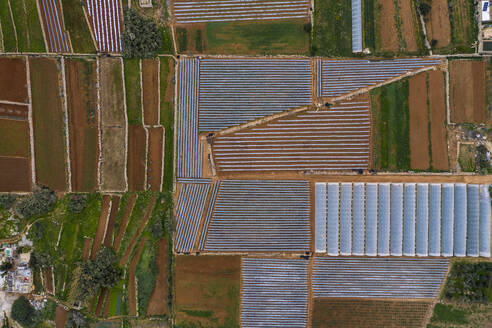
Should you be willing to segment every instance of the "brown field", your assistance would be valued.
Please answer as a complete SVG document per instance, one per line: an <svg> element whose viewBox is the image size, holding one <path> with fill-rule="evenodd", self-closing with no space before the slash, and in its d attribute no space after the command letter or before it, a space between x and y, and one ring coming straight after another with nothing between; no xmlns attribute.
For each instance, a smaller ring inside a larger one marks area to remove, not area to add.
<svg viewBox="0 0 492 328"><path fill-rule="evenodd" d="M4 157L0 156L0 192L30 192L32 187L31 184L32 180L31 175L30 159L24 158Z"/></svg>
<svg viewBox="0 0 492 328"><path fill-rule="evenodd" d="M103 311L102 313L104 303L105 300L108 295L109 290L106 288L101 288L97 301L95 312L96 316L102 317L103 315Z"/></svg>
<svg viewBox="0 0 492 328"><path fill-rule="evenodd" d="M117 127L104 127L102 130L102 153L101 176L101 189L108 191L122 191L126 188L125 177L125 170L126 166L125 155L125 147L126 133L125 128Z"/></svg>
<svg viewBox="0 0 492 328"><path fill-rule="evenodd" d="M163 238L158 241L158 253L157 258L158 274L155 281L154 289L149 300L148 306L146 310L146 315L149 316L164 315L169 314L169 306L167 301L169 298L169 266L169 243L167 239Z"/></svg>
<svg viewBox="0 0 492 328"><path fill-rule="evenodd" d="M436 39L437 43L435 47L440 48L448 46L451 40L451 29L449 17L448 0L433 0L431 12L426 20L426 26L427 34L429 42Z"/></svg>
<svg viewBox="0 0 492 328"><path fill-rule="evenodd" d="M424 325L426 316L432 305L430 301L407 301L348 299L334 298L332 299L315 299L312 314L312 328L320 328L335 327L340 328L344 327L348 328L367 327L388 327L401 328L421 327Z"/></svg>
<svg viewBox="0 0 492 328"><path fill-rule="evenodd" d="M26 68L26 63L24 58L12 58L2 57L0 60L0 100L16 102L27 103L29 102L28 98Z"/></svg>
<svg viewBox="0 0 492 328"><path fill-rule="evenodd" d="M136 267L138 263L141 254L145 245L146 237L144 236L140 241L140 242L134 256L132 257L129 268L129 274L128 281L129 279L128 292L129 315L134 316L138 315L137 314L136 291Z"/></svg>
<svg viewBox="0 0 492 328"><path fill-rule="evenodd" d="M128 199L127 205L125 209L124 208L124 213L121 219L121 220L118 231L114 239L113 245L113 249L118 252L123 236L128 224L129 219L133 209L136 199L137 195L135 194L131 194Z"/></svg>
<svg viewBox="0 0 492 328"><path fill-rule="evenodd" d="M450 99L451 121L457 123L486 123L487 117L485 99L485 81L486 69L484 61L474 60L452 60L449 65L450 67Z"/></svg>
<svg viewBox="0 0 492 328"><path fill-rule="evenodd" d="M54 285L52 273L52 269L50 268L45 268L47 269L43 269L44 279L46 292L53 295L54 293Z"/></svg>
<svg viewBox="0 0 492 328"><path fill-rule="evenodd" d="M446 128L446 117L445 94L445 84L443 72L437 70L428 72L429 84L428 94L430 107L430 126L431 142L432 164L433 168L437 170L449 170Z"/></svg>
<svg viewBox="0 0 492 328"><path fill-rule="evenodd" d="M12 104L0 103L0 118L8 118L18 120L27 120L28 118L28 106L26 105L18 105Z"/></svg>
<svg viewBox="0 0 492 328"><path fill-rule="evenodd" d="M32 57L29 59L31 80L33 117L35 148L35 161L37 182L41 184L46 185L57 191L65 191L67 188L67 173L65 135L65 126L63 118L62 100L60 96L61 91L60 80L60 72L57 60L50 58L36 58Z"/></svg>
<svg viewBox="0 0 492 328"><path fill-rule="evenodd" d="M106 228L108 221L109 211L111 199L111 196L107 195L103 195L102 204L100 216L98 225L97 229L92 246L91 259L95 259L103 243Z"/></svg>
<svg viewBox="0 0 492 328"><path fill-rule="evenodd" d="M410 78L409 83L409 107L410 129L409 133L410 137L410 150L411 168L414 169L424 170L428 169L430 164L429 147L428 113L427 96L427 87L426 83L427 76L425 73L421 73Z"/></svg>
<svg viewBox="0 0 492 328"><path fill-rule="evenodd" d="M145 128L141 125L132 126L132 125L128 127L128 161L127 165L128 185L128 189L131 191L143 191L145 188L145 177L146 135Z"/></svg>
<svg viewBox="0 0 492 328"><path fill-rule="evenodd" d="M116 219L116 216L119 208L120 200L120 196L114 195L113 197L112 195L111 206L111 210L109 216L107 227L107 229L103 243L103 245L107 247L111 247L112 246L113 238L113 232Z"/></svg>
<svg viewBox="0 0 492 328"><path fill-rule="evenodd" d="M379 14L381 18L379 23L381 43L381 50L384 51L394 52L398 51L398 47L399 43L395 20L395 11L394 0L379 0L380 6L380 12Z"/></svg>
<svg viewBox="0 0 492 328"><path fill-rule="evenodd" d="M101 100L101 118L103 126L125 126L125 118L124 95L123 91L122 68L121 62L119 58L100 58L100 70L99 74L101 95L100 102Z"/></svg>
<svg viewBox="0 0 492 328"><path fill-rule="evenodd" d="M160 191L161 189L162 176L163 154L163 147L164 129L161 127L154 128L149 128L148 160L147 167L147 185L149 190L156 191Z"/></svg>
<svg viewBox="0 0 492 328"><path fill-rule="evenodd" d="M77 59L67 59L65 62L67 90L67 102L69 119L70 139L70 151L72 187L73 191L94 191L97 187L97 163L99 155L98 128L98 119L96 111L96 61L84 61Z"/></svg>
<svg viewBox="0 0 492 328"><path fill-rule="evenodd" d="M188 256L180 255L175 257L176 263L176 277L181 277L175 283L176 324L200 326L239 326L240 288L240 277L241 265L239 256ZM210 316L198 316L197 313L210 313Z"/></svg>
<svg viewBox="0 0 492 328"><path fill-rule="evenodd" d="M84 241L84 245L82 258L85 260L89 259L90 254L91 250L92 240L91 238L85 238Z"/></svg>
<svg viewBox="0 0 492 328"><path fill-rule="evenodd" d="M124 267L127 264L131 254L133 250L137 243L138 239L142 233L149 219L156 200L156 196L153 196L150 201L145 210L145 212L143 217L137 229L137 230L133 236L128 247L124 252L120 260L120 266Z"/></svg>
<svg viewBox="0 0 492 328"><path fill-rule="evenodd" d="M159 69L159 59L142 59L142 85L143 99L144 121L144 125L159 125L159 85L158 81Z"/></svg>
<svg viewBox="0 0 492 328"><path fill-rule="evenodd" d="M68 313L63 307L59 305L56 309L55 320L55 327L58 328L64 328L67 320L68 314Z"/></svg>
<svg viewBox="0 0 492 328"><path fill-rule="evenodd" d="M399 0L400 12L400 17L402 21L402 32L406 45L406 50L411 52L415 52L418 50L418 46L416 38L416 33L417 29L414 24L418 20L414 19L416 14L413 5L410 1L406 0Z"/></svg>
<svg viewBox="0 0 492 328"><path fill-rule="evenodd" d="M6 156L21 157L30 158L30 146L29 125L27 121L12 120L6 119L0 119L0 156Z"/></svg>

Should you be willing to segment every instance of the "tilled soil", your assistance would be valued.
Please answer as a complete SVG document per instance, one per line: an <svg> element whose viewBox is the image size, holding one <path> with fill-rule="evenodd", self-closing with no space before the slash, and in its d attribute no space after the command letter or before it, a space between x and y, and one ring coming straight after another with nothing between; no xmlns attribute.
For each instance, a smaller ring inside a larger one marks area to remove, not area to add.
<svg viewBox="0 0 492 328"><path fill-rule="evenodd" d="M169 314L169 307L168 303L169 295L169 247L168 239L164 238L158 241L158 254L157 258L158 274L156 278L154 289L149 300L148 306L145 314L149 316L162 315Z"/></svg>
<svg viewBox="0 0 492 328"><path fill-rule="evenodd" d="M91 252L92 240L91 238L85 238L84 241L83 255L82 256L83 260L85 260L89 259L90 253Z"/></svg>
<svg viewBox="0 0 492 328"><path fill-rule="evenodd" d="M113 248L116 252L118 251L126 229L129 221L130 216L134 207L137 196L136 194L130 194L127 204L122 217L120 222L118 231L113 243Z"/></svg>
<svg viewBox="0 0 492 328"><path fill-rule="evenodd" d="M412 9L412 5L410 1L406 0L399 0L400 12L400 17L402 21L402 32L406 45L406 50L412 52L417 52L418 48L416 37L416 32L417 30L414 24L416 21L414 18L414 10Z"/></svg>
<svg viewBox="0 0 492 328"><path fill-rule="evenodd" d="M398 51L398 35L394 18L395 16L395 11L394 0L380 0L380 22L381 51L387 51L394 52Z"/></svg>
<svg viewBox="0 0 492 328"><path fill-rule="evenodd" d="M156 191L160 191L161 189L162 176L163 154L163 147L164 129L161 127L149 128L148 158L147 169L147 185L149 190Z"/></svg>
<svg viewBox="0 0 492 328"><path fill-rule="evenodd" d="M145 187L145 166L146 144L146 133L144 127L140 125L128 126L128 162L127 166L128 184L129 191L143 191Z"/></svg>
<svg viewBox="0 0 492 328"><path fill-rule="evenodd" d="M32 181L31 176L31 163L30 159L24 158L10 157L6 157L0 156L0 192L30 192L32 187L31 185Z"/></svg>
<svg viewBox="0 0 492 328"><path fill-rule="evenodd" d="M428 169L430 164L429 147L428 105L427 104L427 77L426 73L421 73L410 78L409 85L409 102L410 134L410 152L411 168L414 169L424 170Z"/></svg>
<svg viewBox="0 0 492 328"><path fill-rule="evenodd" d="M108 221L109 210L111 198L109 195L104 195L102 201L101 212L99 221L98 226L92 247L91 255L91 259L95 259L100 248L101 248L103 241L107 223Z"/></svg>
<svg viewBox="0 0 492 328"><path fill-rule="evenodd" d="M66 320L67 322L68 313L62 306L58 306L56 309L55 320L56 328L65 328Z"/></svg>
<svg viewBox="0 0 492 328"><path fill-rule="evenodd" d="M28 103L27 77L26 76L26 63L24 58L20 57L15 58L3 57L0 60L0 100L25 103Z"/></svg>
<svg viewBox="0 0 492 328"><path fill-rule="evenodd" d="M118 211L120 200L120 196L114 195L113 197L112 195L111 206L111 210L109 216L106 233L104 239L103 245L107 247L111 247L113 240L113 233L116 217Z"/></svg>
<svg viewBox="0 0 492 328"><path fill-rule="evenodd" d="M448 46L451 40L451 29L449 17L448 0L432 0L432 8L426 23L427 34L429 41L436 40L438 43L434 46L440 48Z"/></svg>
<svg viewBox="0 0 492 328"><path fill-rule="evenodd" d="M430 105L430 125L431 141L432 163L433 168L437 170L449 170L448 151L446 129L446 116L445 93L444 77L443 72L437 70L428 72L429 80L429 88L428 93Z"/></svg>
<svg viewBox="0 0 492 328"><path fill-rule="evenodd" d="M158 81L159 71L159 59L142 59L142 86L143 98L144 120L144 125L159 125L159 85Z"/></svg>

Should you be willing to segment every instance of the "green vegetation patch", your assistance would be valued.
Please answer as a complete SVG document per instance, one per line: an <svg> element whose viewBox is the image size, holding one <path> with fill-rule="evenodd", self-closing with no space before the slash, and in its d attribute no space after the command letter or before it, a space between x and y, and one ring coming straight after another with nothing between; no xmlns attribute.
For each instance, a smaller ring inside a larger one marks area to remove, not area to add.
<svg viewBox="0 0 492 328"><path fill-rule="evenodd" d="M221 22L207 23L205 29L206 40L200 40L205 37L202 32L198 30L193 33L189 33L187 37L194 37L195 51L201 52L198 46L203 47L203 51L210 54L256 54L260 55L273 54L291 54L304 55L308 53L309 45L309 33L311 28L311 24L305 20L283 20L279 21L234 22Z"/></svg>
<svg viewBox="0 0 492 328"><path fill-rule="evenodd" d="M374 147L373 152L374 156L373 161L373 167L379 170L402 171L406 171L410 169L409 121L409 106L408 101L409 89L408 80L403 80L389 84L371 91L371 98L373 118L373 129L374 133L373 140Z"/></svg>
<svg viewBox="0 0 492 328"><path fill-rule="evenodd" d="M312 32L311 54L321 56L352 56L352 22L351 1L327 0L315 0L314 13L314 28Z"/></svg>
<svg viewBox="0 0 492 328"><path fill-rule="evenodd" d="M465 324L468 322L466 316L466 312L455 308L452 305L439 303L435 306L433 315L431 319L431 323L440 322L454 324Z"/></svg>
<svg viewBox="0 0 492 328"><path fill-rule="evenodd" d="M376 45L375 17L375 7L377 2L373 0L363 0L363 35L364 47L372 49L375 49Z"/></svg>
<svg viewBox="0 0 492 328"><path fill-rule="evenodd" d="M462 171L467 172L474 172L475 170L475 146L472 144L460 144L459 155L458 161Z"/></svg>
<svg viewBox="0 0 492 328"><path fill-rule="evenodd" d="M492 301L492 262L470 262L460 261L454 263L448 276L445 287L444 294L446 299L457 301L474 302L483 302Z"/></svg>
<svg viewBox="0 0 492 328"><path fill-rule="evenodd" d="M174 109L171 100L168 95L174 95L174 84L168 82L168 80L173 81L173 78L169 79L169 75L172 74L170 65L174 65L174 60L169 57L160 57L160 91L161 96L160 105L160 124L164 127L165 135L164 158L164 166L163 189L165 191L172 192L173 184L173 158L174 140L173 142L174 134Z"/></svg>
<svg viewBox="0 0 492 328"><path fill-rule="evenodd" d="M4 50L6 52L17 52L17 45L16 34L14 28L14 24L10 15L9 2L4 0L0 2L0 21L2 29Z"/></svg>
<svg viewBox="0 0 492 328"><path fill-rule="evenodd" d="M147 240L138 262L136 270L137 287L138 303L138 311L139 315L145 315L147 307L155 285L156 278L158 274L158 269L156 261L157 255L157 251L156 242L152 240Z"/></svg>
<svg viewBox="0 0 492 328"><path fill-rule="evenodd" d="M128 119L128 123L131 125L142 125L142 112L141 95L140 72L140 59L124 59L125 88L126 92L127 111Z"/></svg>
<svg viewBox="0 0 492 328"><path fill-rule="evenodd" d="M62 0L63 13L65 26L68 31L74 52L77 53L95 53L96 51L90 30L84 15L83 8L83 2L79 0Z"/></svg>
<svg viewBox="0 0 492 328"><path fill-rule="evenodd" d="M18 40L19 51L28 52L44 52L45 50L44 41L41 27L35 0L16 0L10 2L16 28Z"/></svg>
<svg viewBox="0 0 492 328"><path fill-rule="evenodd" d="M475 6L474 1L462 0L448 0L450 25L451 25L451 34L452 46L450 50L451 53L474 53L474 48L472 48L473 43L477 41L478 31L478 24L475 19Z"/></svg>

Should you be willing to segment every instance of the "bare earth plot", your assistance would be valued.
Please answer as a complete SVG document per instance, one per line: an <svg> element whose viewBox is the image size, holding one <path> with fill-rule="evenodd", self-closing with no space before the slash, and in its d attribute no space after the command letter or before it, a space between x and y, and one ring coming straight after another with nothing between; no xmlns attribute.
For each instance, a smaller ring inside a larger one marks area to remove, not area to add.
<svg viewBox="0 0 492 328"><path fill-rule="evenodd" d="M146 144L146 131L142 125L130 125L128 128L128 161L127 165L128 175L128 187L130 191L142 191L145 187L145 174L146 160L145 156Z"/></svg>

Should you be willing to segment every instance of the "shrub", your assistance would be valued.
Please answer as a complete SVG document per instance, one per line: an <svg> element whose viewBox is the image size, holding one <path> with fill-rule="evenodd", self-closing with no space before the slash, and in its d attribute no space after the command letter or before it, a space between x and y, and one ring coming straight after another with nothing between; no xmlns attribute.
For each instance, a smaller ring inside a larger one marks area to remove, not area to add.
<svg viewBox="0 0 492 328"><path fill-rule="evenodd" d="M35 310L24 296L20 296L19 298L15 300L12 306L11 315L12 319L20 323L23 327L28 327L33 325L35 321Z"/></svg>
<svg viewBox="0 0 492 328"><path fill-rule="evenodd" d="M480 144L482 145L477 146L476 151L476 159L475 163L476 169L479 172L483 174L487 174L490 168L490 162L487 155L488 154L488 150L485 145Z"/></svg>
<svg viewBox="0 0 492 328"><path fill-rule="evenodd" d="M21 215L24 218L28 218L49 212L51 210L57 199L54 191L47 187L36 187L32 195L22 200L17 204L16 209L17 213Z"/></svg>
<svg viewBox="0 0 492 328"><path fill-rule="evenodd" d="M32 269L41 268L46 268L51 266L53 262L52 258L49 254L33 251L31 254L29 263L29 267Z"/></svg>
<svg viewBox="0 0 492 328"><path fill-rule="evenodd" d="M0 194L0 209L5 210L9 210L13 207L12 206L17 198L17 196L13 194Z"/></svg>
<svg viewBox="0 0 492 328"><path fill-rule="evenodd" d="M72 310L71 310L68 315L68 316L65 328L69 328L88 327L87 319L84 314L78 311Z"/></svg>
<svg viewBox="0 0 492 328"><path fill-rule="evenodd" d="M117 259L116 255L112 249L104 247L98 253L95 259L86 261L82 264L81 269L80 277L78 285L78 297L82 301L96 292L98 288L103 287L109 288L113 286L121 279L122 273L122 269L117 264Z"/></svg>
<svg viewBox="0 0 492 328"><path fill-rule="evenodd" d="M430 3L424 2L420 2L420 4L418 6L419 10L423 16L425 16L430 13L430 12L432 8Z"/></svg>
<svg viewBox="0 0 492 328"><path fill-rule="evenodd" d="M151 20L141 16L134 10L128 7L124 12L124 30L122 34L122 40L123 56L126 58L150 58L155 57L161 45L162 39L162 34L157 25Z"/></svg>
<svg viewBox="0 0 492 328"><path fill-rule="evenodd" d="M480 262L476 263L460 262L455 262L453 266L447 280L445 288L445 297L449 299L463 301L469 301L482 302L487 301L487 291L490 287L492 283L492 262Z"/></svg>
<svg viewBox="0 0 492 328"><path fill-rule="evenodd" d="M70 197L68 205L68 211L72 213L80 213L86 208L87 204L87 198L88 198L86 194L71 194Z"/></svg>
<svg viewBox="0 0 492 328"><path fill-rule="evenodd" d="M431 47L435 47L438 43L439 42L435 39L432 39L431 42Z"/></svg>

